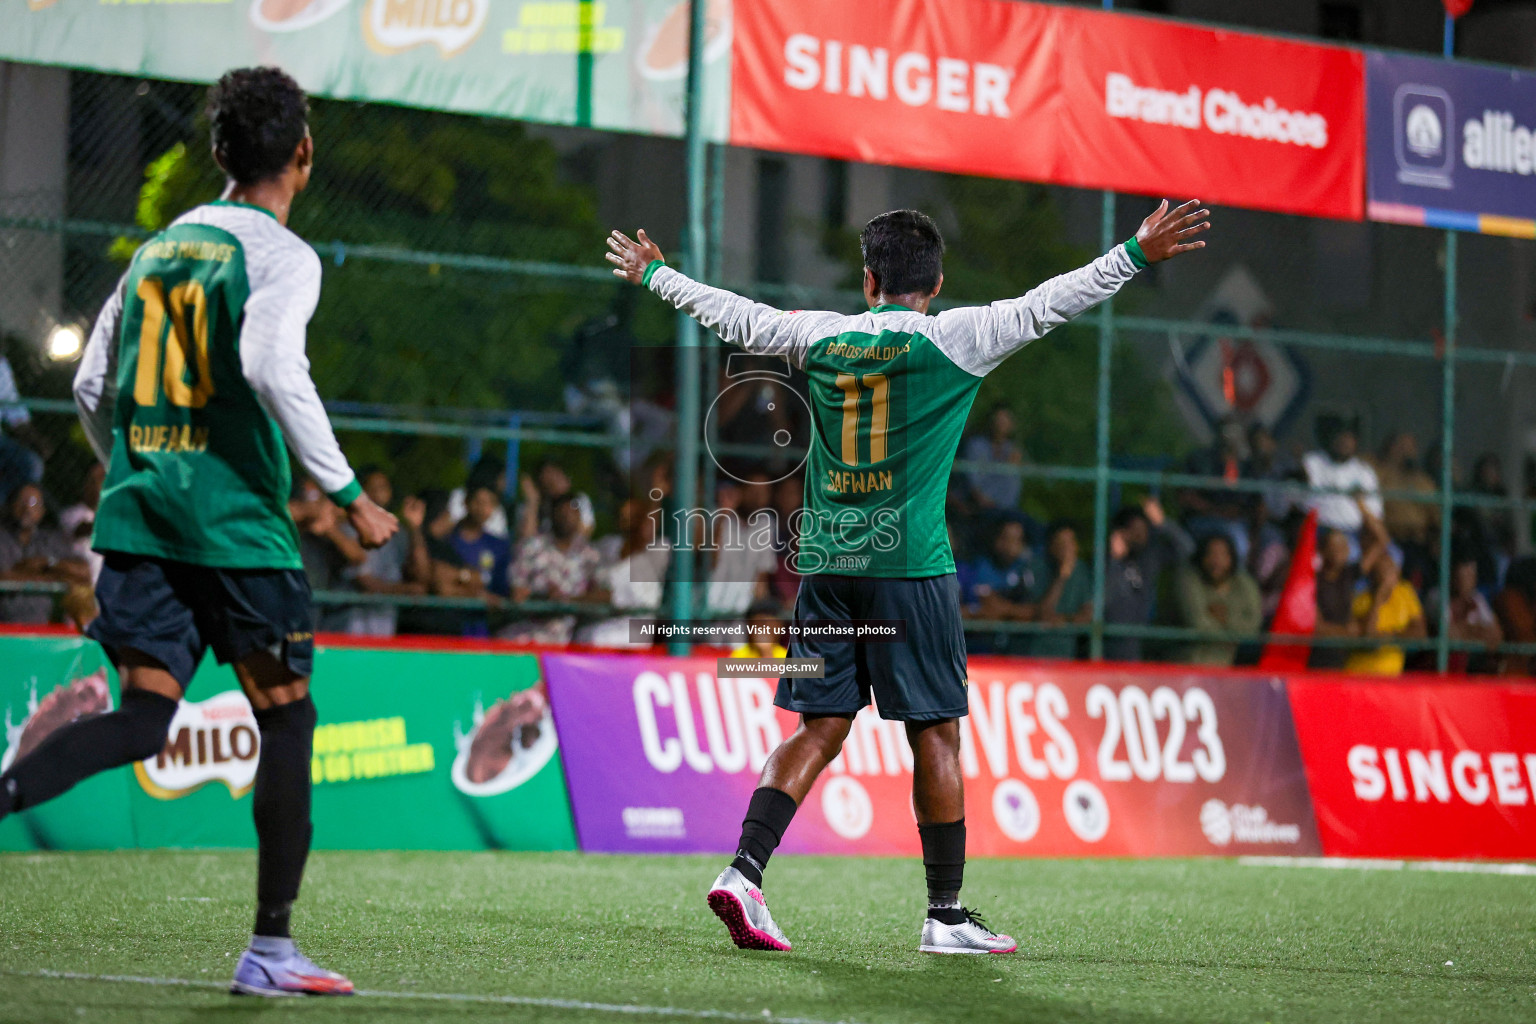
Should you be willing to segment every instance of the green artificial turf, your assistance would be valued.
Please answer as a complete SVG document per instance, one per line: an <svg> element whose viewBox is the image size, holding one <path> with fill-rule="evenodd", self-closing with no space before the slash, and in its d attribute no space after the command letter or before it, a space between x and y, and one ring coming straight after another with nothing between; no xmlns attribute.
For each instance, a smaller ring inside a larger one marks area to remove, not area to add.
<svg viewBox="0 0 1536 1024"><path fill-rule="evenodd" d="M977 861L967 867L966 899L1021 942L1016 956L933 957L916 952L923 894L920 864L906 860L777 858L766 891L796 950L788 954L736 951L704 904L703 893L722 859L454 853L323 853L314 855L294 928L312 958L387 996L277 1001L231 998L212 985L226 983L249 928L254 863L248 852L0 855L0 1021L172 1022L233 1021L594 1021L780 1018L862 1022L1175 1021L1536 1021L1536 877L1244 866L1230 861ZM40 975L47 971L192 980L210 987L174 987ZM555 1000L557 1004L433 1000L425 993ZM692 1011L692 1015L566 1006L577 1001Z"/></svg>

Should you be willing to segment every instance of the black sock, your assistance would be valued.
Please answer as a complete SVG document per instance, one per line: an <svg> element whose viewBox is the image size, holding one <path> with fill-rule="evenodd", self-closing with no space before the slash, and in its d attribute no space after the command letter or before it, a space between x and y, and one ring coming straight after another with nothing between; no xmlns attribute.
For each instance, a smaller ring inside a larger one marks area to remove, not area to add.
<svg viewBox="0 0 1536 1024"><path fill-rule="evenodd" d="M261 747L253 794L253 811L258 839L258 862L256 935L288 937L291 905L297 898L312 837L311 808L311 772L312 740L318 713L308 696L301 700L254 712L260 732Z"/></svg>
<svg viewBox="0 0 1536 1024"><path fill-rule="evenodd" d="M57 797L88 777L109 769L142 760L160 753L179 701L141 689L124 690L118 710L82 718L54 731L38 747L16 763L0 780L0 811L23 810Z"/></svg>
<svg viewBox="0 0 1536 1024"><path fill-rule="evenodd" d="M755 885L762 886L762 873L797 810L797 804L789 794L775 788L759 787L752 795L744 822L736 856L731 864Z"/></svg>
<svg viewBox="0 0 1536 1024"><path fill-rule="evenodd" d="M960 923L949 918L964 917L958 906L958 897L963 881L966 833L964 819L955 822L935 824L918 824L928 891L929 915L948 924Z"/></svg>

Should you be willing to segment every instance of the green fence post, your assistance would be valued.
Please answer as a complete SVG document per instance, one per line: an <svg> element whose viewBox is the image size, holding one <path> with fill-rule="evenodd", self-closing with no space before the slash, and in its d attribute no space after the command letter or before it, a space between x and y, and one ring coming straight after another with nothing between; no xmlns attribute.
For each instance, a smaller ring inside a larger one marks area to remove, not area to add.
<svg viewBox="0 0 1536 1024"><path fill-rule="evenodd" d="M1442 424L1440 498L1441 514L1439 572L1439 616L1440 628L1436 646L1437 673L1445 674L1449 667L1450 643L1449 628L1452 561L1451 544L1451 520L1453 509L1453 492L1455 373L1457 322L1457 258L1458 236L1454 230L1446 230L1445 235L1444 276L1444 343L1442 369ZM1450 60L1454 52L1454 21L1448 13L1445 18L1443 56Z"/></svg>
<svg viewBox="0 0 1536 1024"><path fill-rule="evenodd" d="M707 151L702 123L705 11L704 0L694 0L690 5L690 32L685 144L687 219L683 272L700 280L707 274L707 237L705 220ZM677 416L678 431L675 473L675 505L684 512L698 504L700 402L699 329L691 317L679 312L676 364ZM677 561L670 609L673 620L693 619L694 595L692 583L693 555L687 535L681 537L671 556ZM692 647L687 641L670 645L674 654L687 654Z"/></svg>
<svg viewBox="0 0 1536 1024"><path fill-rule="evenodd" d="M1101 304L1098 321L1098 366L1094 518L1094 562L1093 619L1090 637L1090 657L1096 661L1103 659L1105 588L1108 554L1110 439L1111 365L1114 335L1113 302L1112 298ZM1102 195L1101 252L1107 252L1114 243L1116 194L1106 190Z"/></svg>

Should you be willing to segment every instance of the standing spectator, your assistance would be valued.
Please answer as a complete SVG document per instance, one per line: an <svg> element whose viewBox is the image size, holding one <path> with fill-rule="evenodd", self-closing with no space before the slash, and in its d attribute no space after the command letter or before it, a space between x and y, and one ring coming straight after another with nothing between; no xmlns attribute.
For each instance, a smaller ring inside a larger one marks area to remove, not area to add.
<svg viewBox="0 0 1536 1024"><path fill-rule="evenodd" d="M342 530L346 518L345 513L331 501L314 480L307 477L300 480L289 503L289 510L299 532L299 553L310 587L316 592L327 592L345 588L344 575L349 568L362 564L368 553L356 542L355 535ZM339 632L345 630L348 618L347 611L323 604L317 604L316 629L322 632Z"/></svg>
<svg viewBox="0 0 1536 1024"><path fill-rule="evenodd" d="M1048 528L1045 571L1035 574L1033 585L1025 596L1034 605L1036 621L1049 625L1082 624L1092 621L1092 598L1093 586L1090 573L1079 558L1079 542L1073 526L1057 522ZM1036 635L1030 639L1025 651L1029 656L1046 659L1072 659L1077 655L1079 636L1073 633L1060 632Z"/></svg>
<svg viewBox="0 0 1536 1024"><path fill-rule="evenodd" d="M628 499L619 509L620 541L616 559L600 567L595 576L594 586L609 593L609 604L622 615L597 623L577 635L582 642L604 647L651 646L651 642L631 642L630 626L632 620L653 622L662 605L671 552L668 542L660 528L660 505L648 499Z"/></svg>
<svg viewBox="0 0 1536 1024"><path fill-rule="evenodd" d="M995 520L989 554L971 562L958 581L961 586L962 612L965 618L992 621L1028 622L1036 619L1036 606L1027 599L1036 584L1036 566L1027 546L1022 522L1010 519ZM988 637L979 635L970 646L975 653L1000 653L1010 650L1019 651L1026 645L1021 638L1005 633L998 633Z"/></svg>
<svg viewBox="0 0 1536 1024"><path fill-rule="evenodd" d="M403 528L381 547L364 551L364 561L343 569L340 580L351 588L366 594L395 595L424 595L427 590L426 574L413 578L410 556L413 550L422 547L423 506L418 498L408 502L410 508L402 507L400 520ZM399 608L392 604L356 605L343 610L346 621L342 627L349 634L392 638L397 630ZM377 467L368 467L359 475L363 490L378 507L389 510L393 505L393 486L387 474ZM347 522L339 527L355 543L357 534Z"/></svg>
<svg viewBox="0 0 1536 1024"><path fill-rule="evenodd" d="M1194 544L1183 530L1167 520L1163 508L1156 499L1148 498L1141 507L1128 506L1118 511L1111 525L1105 585L1104 614L1106 624L1144 626L1150 624L1155 605L1158 580L1164 570L1189 556L1194 551ZM1104 643L1104 658L1115 661L1139 661L1142 656L1142 640L1136 637L1106 636Z"/></svg>
<svg viewBox="0 0 1536 1024"><path fill-rule="evenodd" d="M1504 587L1496 596L1493 603L1505 642L1525 644L1536 643L1536 556L1525 556L1514 561L1506 574ZM1524 654L1505 654L1500 660L1500 674L1508 676L1529 676L1531 672L1531 656Z"/></svg>
<svg viewBox="0 0 1536 1024"><path fill-rule="evenodd" d="M1025 452L1016 441L1016 421L1010 409L1003 405L996 405L986 414L984 431L969 437L962 450L962 457L965 461L1003 466L1021 466L1026 460ZM973 469L965 474L971 503L984 514L990 510L1012 511L1018 508L1023 478L1017 473L1003 471L991 472Z"/></svg>
<svg viewBox="0 0 1536 1024"><path fill-rule="evenodd" d="M1422 605L1412 586L1401 579L1398 563L1386 553L1375 560L1368 575L1369 589L1355 596L1353 609L1358 635L1366 639L1386 641L1399 638L1422 639L1428 635ZM1344 668L1348 673L1383 676L1399 676L1403 671L1406 658L1403 647L1387 642L1374 647L1356 650L1349 655Z"/></svg>
<svg viewBox="0 0 1536 1024"><path fill-rule="evenodd" d="M1484 644L1491 650L1503 642L1503 631L1490 605L1477 588L1477 559L1464 552L1457 552L1452 565L1449 626L1446 631L1452 641ZM1492 655L1453 649L1450 653L1449 671L1487 673L1492 671ZM1437 588L1427 594L1427 616L1439 627L1440 594Z"/></svg>
<svg viewBox="0 0 1536 1024"><path fill-rule="evenodd" d="M478 573L486 592L505 597L509 591L508 571L511 561L511 547L507 540L489 532L487 526L500 507L497 496L490 486L482 483L469 493L465 515L449 538L463 565Z"/></svg>
<svg viewBox="0 0 1536 1024"><path fill-rule="evenodd" d="M13 495L23 483L41 483L44 469L44 457L51 454L52 444L34 426L28 409L23 405L12 367L6 354L0 353L0 421L5 427L4 433L0 433L0 494Z"/></svg>
<svg viewBox="0 0 1536 1024"><path fill-rule="evenodd" d="M60 527L65 536L71 543L76 556L85 561L89 568L93 583L99 573L104 558L92 549L91 544L96 514L107 469L100 462L92 462L82 482L79 502L65 509L60 516Z"/></svg>
<svg viewBox="0 0 1536 1024"><path fill-rule="evenodd" d="M1190 563L1180 569L1177 584L1177 611L1180 625L1188 628L1245 637L1258 631L1262 621L1261 600L1258 587L1253 578L1239 567L1235 550L1225 534L1215 533L1204 537ZM1234 663L1237 643L1201 641L1188 645L1183 660L1196 664L1229 667Z"/></svg>
<svg viewBox="0 0 1536 1024"><path fill-rule="evenodd" d="M1246 526L1252 502L1252 495L1227 487L1185 489L1179 493L1179 503L1186 513L1185 526L1196 540L1215 531L1228 537L1240 559L1246 557L1248 540ZM1239 481L1243 462L1243 433L1240 423L1232 416L1221 421L1213 445L1196 451L1186 460L1185 471L1191 475L1218 478L1229 485Z"/></svg>
<svg viewBox="0 0 1536 1024"><path fill-rule="evenodd" d="M708 529L714 535L703 539L705 545L714 549L706 592L707 615L712 618L725 619L742 616L754 602L769 597L772 576L777 564L772 516L759 510L744 516L741 510L742 489L735 481L727 479L717 483L717 509L708 522Z"/></svg>
<svg viewBox="0 0 1536 1024"><path fill-rule="evenodd" d="M451 541L457 522L451 511L448 491L434 489L406 499L402 506L401 520L410 522L410 547L407 557L407 579L425 584L428 594L435 597L478 599L489 605L499 604L500 599L487 593L480 574L465 564ZM399 632L453 636L486 636L487 624L483 613L436 607L403 608L397 623Z"/></svg>
<svg viewBox="0 0 1536 1024"><path fill-rule="evenodd" d="M533 536L521 545L511 570L513 600L519 603L535 598L557 602L572 602L582 600L607 601L607 593L593 592L593 583L601 559L597 550L585 537L576 495L568 493L555 499L551 508L551 531ZM570 642L576 618L569 614L517 623L502 631L501 637L550 644Z"/></svg>
<svg viewBox="0 0 1536 1024"><path fill-rule="evenodd" d="M1335 417L1319 417L1318 433L1321 448L1304 456L1303 465L1309 486L1329 492L1310 495L1309 506L1317 510L1319 527L1342 531L1356 547L1360 542L1359 534L1364 524L1362 509L1379 518L1384 514L1376 472L1357 455L1358 440L1354 429Z"/></svg>
<svg viewBox="0 0 1536 1024"><path fill-rule="evenodd" d="M1300 471L1293 458L1282 451L1278 442L1268 427L1262 423L1254 423L1248 430L1247 437L1249 456L1242 469L1242 477L1268 484L1261 494L1269 518L1274 521L1284 521L1300 500L1293 486Z"/></svg>
<svg viewBox="0 0 1536 1024"><path fill-rule="evenodd" d="M1263 616L1267 621L1278 608L1290 568L1290 552L1283 533L1271 519L1265 499L1261 496L1250 505L1247 527L1248 546L1244 567L1258 586L1261 595Z"/></svg>
<svg viewBox="0 0 1536 1024"><path fill-rule="evenodd" d="M1401 431L1389 436L1373 465L1381 489L1387 492L1397 491L1423 495L1432 500L1418 501L1388 498L1383 503L1383 522L1390 537L1403 550L1406 564L1417 566L1427 561L1430 542L1438 537L1439 521L1438 506L1433 502L1439 488L1421 466L1417 439L1412 433Z"/></svg>
<svg viewBox="0 0 1536 1024"><path fill-rule="evenodd" d="M1480 545L1486 555L1479 563L1479 585L1493 592L1499 585L1514 553L1515 534L1511 510L1506 507L1487 507L1475 509L1475 519L1480 535ZM1507 499L1509 495L1503 476L1501 463L1497 455L1486 452L1475 461L1470 489L1472 493L1488 497Z"/></svg>
<svg viewBox="0 0 1536 1024"><path fill-rule="evenodd" d="M53 582L80 585L90 584L90 571L84 560L76 555L68 539L59 531L44 525L47 512L42 491L35 483L22 483L12 494L7 505L4 526L0 531L0 579L22 582ZM50 594L7 594L0 598L0 620L18 623L46 623L51 621L55 600Z"/></svg>

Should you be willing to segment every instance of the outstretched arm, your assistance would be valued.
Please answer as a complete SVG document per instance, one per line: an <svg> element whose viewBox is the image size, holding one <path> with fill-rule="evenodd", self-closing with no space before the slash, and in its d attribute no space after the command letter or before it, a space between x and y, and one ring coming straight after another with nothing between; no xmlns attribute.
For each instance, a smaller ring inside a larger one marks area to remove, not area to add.
<svg viewBox="0 0 1536 1024"><path fill-rule="evenodd" d="M803 367L806 350L825 334L819 329L842 318L837 313L800 311L786 312L722 289L706 286L666 266L660 249L641 228L635 241L615 229L608 237L606 259L615 265L614 275L635 284L643 285L727 341L753 354L784 356L797 366Z"/></svg>
<svg viewBox="0 0 1536 1024"><path fill-rule="evenodd" d="M1139 269L1207 244L1195 237L1209 229L1208 212L1194 199L1172 210L1166 199L1143 222L1135 237L1084 267L1047 281L1018 298L1000 301L987 306L959 308L939 313L940 335L936 342L957 365L974 375L985 375L1022 347L1114 295Z"/></svg>

